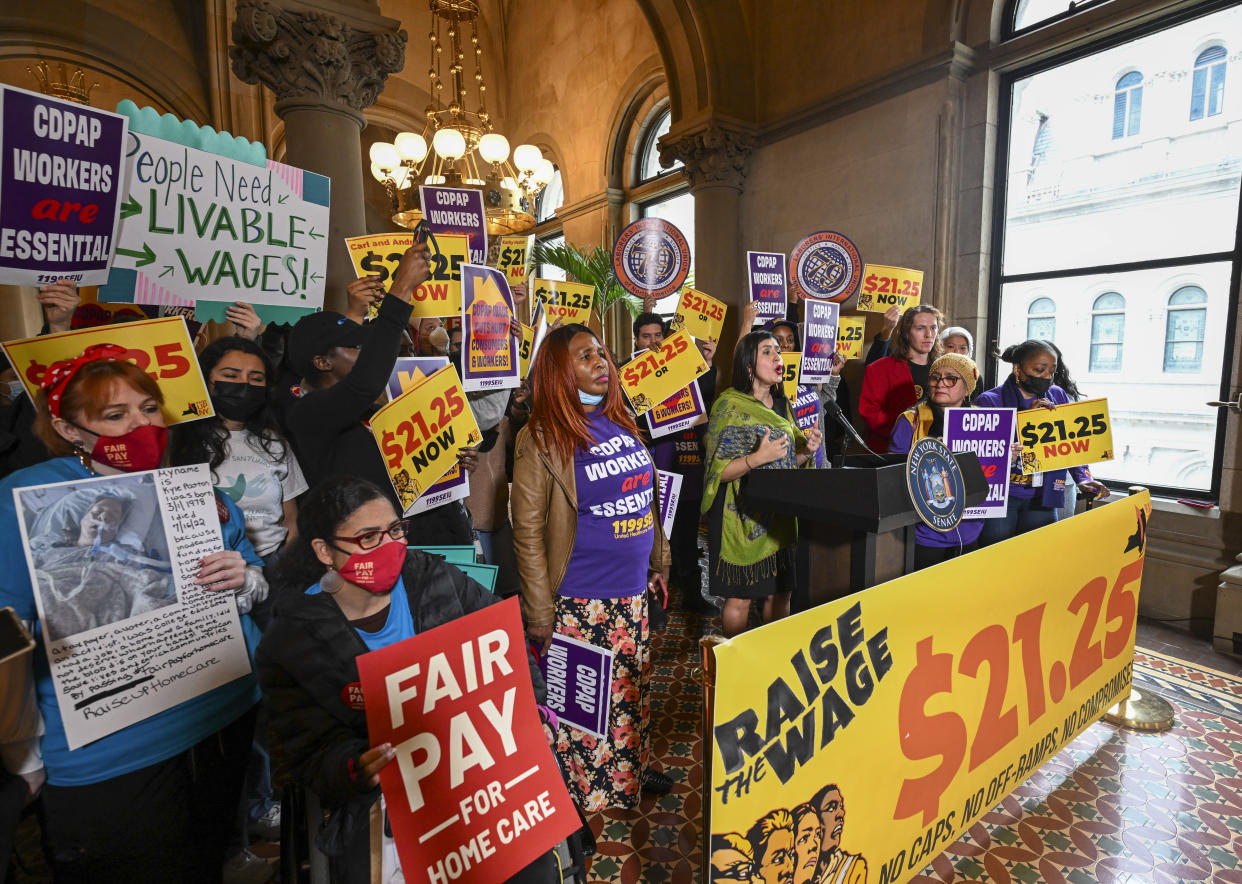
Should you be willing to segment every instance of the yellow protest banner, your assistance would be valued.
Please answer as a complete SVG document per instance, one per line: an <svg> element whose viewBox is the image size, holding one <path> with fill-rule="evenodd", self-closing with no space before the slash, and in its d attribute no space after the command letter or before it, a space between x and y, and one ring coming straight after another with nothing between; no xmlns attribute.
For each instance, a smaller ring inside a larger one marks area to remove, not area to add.
<svg viewBox="0 0 1242 884"><path fill-rule="evenodd" d="M864 342L866 317L848 316L841 316L838 322L837 351L846 359L861 358Z"/></svg>
<svg viewBox="0 0 1242 884"><path fill-rule="evenodd" d="M394 274L404 252L413 244L414 236L411 232L346 237L345 241L357 277L379 276L381 284L386 285Z"/></svg>
<svg viewBox="0 0 1242 884"><path fill-rule="evenodd" d="M863 272L863 282L859 292L856 310L883 313L896 305L903 311L919 303L923 278L923 271L883 265L867 264Z"/></svg>
<svg viewBox="0 0 1242 884"><path fill-rule="evenodd" d="M459 450L481 441L482 435L470 408L455 368L450 364L417 382L406 391L376 412L368 426L380 449L394 487L405 510L454 466Z"/></svg>
<svg viewBox="0 0 1242 884"><path fill-rule="evenodd" d="M590 319L594 296L594 289L591 285L544 279L534 279L534 295L536 302L543 305L550 324L559 319L565 324L576 323L587 324Z"/></svg>
<svg viewBox="0 0 1242 884"><path fill-rule="evenodd" d="M799 381L801 356L801 352L782 352L781 356L783 364L782 377L783 390L788 401L793 402L797 395L797 388Z"/></svg>
<svg viewBox="0 0 1242 884"><path fill-rule="evenodd" d="M521 378L527 378L529 374L535 331L532 327L522 324L521 327L522 332L519 347L519 365Z"/></svg>
<svg viewBox="0 0 1242 884"><path fill-rule="evenodd" d="M1145 492L739 635L716 647L716 689L712 732L710 822L713 867L750 860L758 868L753 880L788 881L818 858L821 880L900 884L913 878L978 819L1116 702L1129 694L1150 496ZM1004 574L1004 592L996 592L998 574Z"/></svg>
<svg viewBox="0 0 1242 884"><path fill-rule="evenodd" d="M709 295L691 288L685 288L682 293L670 328L674 330L685 329L695 338L715 342L720 339L726 308L725 304Z"/></svg>
<svg viewBox="0 0 1242 884"><path fill-rule="evenodd" d="M534 235L508 235L500 237L497 269L504 273L510 285L514 285L525 281L529 273L530 263L530 255L534 240Z"/></svg>
<svg viewBox="0 0 1242 884"><path fill-rule="evenodd" d="M431 240L430 277L412 294L413 318L454 316L461 314L460 266L469 260L469 237L464 234L440 234ZM414 242L414 234L410 232L351 237L344 238L356 273L360 276L379 276L382 285L389 284L404 253Z"/></svg>
<svg viewBox="0 0 1242 884"><path fill-rule="evenodd" d="M1100 398L1064 405L1059 405L1053 410L1038 408L1017 412L1017 432L1022 448L1020 457L1025 475L1114 459L1114 455L1107 398Z"/></svg>
<svg viewBox="0 0 1242 884"><path fill-rule="evenodd" d="M32 398L37 392L48 366L56 362L81 355L86 348L95 344L113 344L128 349L126 357L156 379L164 396L163 412L166 423L170 425L196 420L214 414L201 370L184 319L179 316L167 317L84 329L8 342L2 345L7 356Z"/></svg>
<svg viewBox="0 0 1242 884"><path fill-rule="evenodd" d="M620 370L622 388L638 415L644 414L657 404L663 402L707 370L707 364L687 332L681 330L665 340L659 351L647 350L637 355Z"/></svg>

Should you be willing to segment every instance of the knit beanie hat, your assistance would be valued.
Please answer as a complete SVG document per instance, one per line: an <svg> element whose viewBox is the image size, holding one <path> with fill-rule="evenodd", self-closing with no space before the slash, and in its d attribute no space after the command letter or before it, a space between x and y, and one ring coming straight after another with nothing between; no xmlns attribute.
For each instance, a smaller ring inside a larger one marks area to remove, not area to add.
<svg viewBox="0 0 1242 884"><path fill-rule="evenodd" d="M946 353L935 360L931 367L930 372L934 373L938 370L946 368L956 371L965 381L967 394L973 392L978 380L978 369L974 361L963 355L955 353Z"/></svg>

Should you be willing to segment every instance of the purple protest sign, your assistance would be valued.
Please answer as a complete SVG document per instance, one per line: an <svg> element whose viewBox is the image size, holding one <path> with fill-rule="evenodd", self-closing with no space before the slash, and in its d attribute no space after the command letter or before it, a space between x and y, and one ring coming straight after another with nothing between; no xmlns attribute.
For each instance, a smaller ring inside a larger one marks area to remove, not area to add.
<svg viewBox="0 0 1242 884"><path fill-rule="evenodd" d="M483 204L483 195L481 190L420 185L419 190L423 213L433 234L464 234L469 237L470 257L471 263L482 265L486 263L487 249L486 215Z"/></svg>
<svg viewBox="0 0 1242 884"><path fill-rule="evenodd" d="M962 518L1003 518L1007 512L1010 461L1016 421L1016 408L987 409L981 408L950 408L945 410L944 425L946 446L955 453L969 451L975 453L989 484L989 494L982 505L966 509Z"/></svg>
<svg viewBox="0 0 1242 884"><path fill-rule="evenodd" d="M661 470L657 472L659 488L659 508L662 527L666 536L671 536L674 521L684 478L682 474Z"/></svg>
<svg viewBox="0 0 1242 884"><path fill-rule="evenodd" d="M689 385L649 410L645 416L653 439L672 434L694 426L706 419L706 413L697 379Z"/></svg>
<svg viewBox="0 0 1242 884"><path fill-rule="evenodd" d="M395 363L387 385L388 401L391 401L413 386L417 381L448 365L449 361L448 357L438 356L422 357L398 357Z"/></svg>
<svg viewBox="0 0 1242 884"><path fill-rule="evenodd" d="M561 722L600 738L606 738L611 692L611 677L613 652L561 634L554 634L548 652L539 659L539 665L547 686L547 704L557 715Z"/></svg>
<svg viewBox="0 0 1242 884"><path fill-rule="evenodd" d="M832 375L833 355L836 350L840 307L836 302L808 300L805 304L805 322L803 326L803 345L800 369L800 382L814 384L827 383Z"/></svg>
<svg viewBox="0 0 1242 884"><path fill-rule="evenodd" d="M783 253L774 253L747 251L747 269L752 301L759 305L758 319L763 320L785 318L787 310L786 258Z"/></svg>
<svg viewBox="0 0 1242 884"><path fill-rule="evenodd" d="M814 386L806 385L798 385L792 407L796 425L804 431L814 427L823 430L822 423L822 411L818 391ZM825 463L825 452L822 443L815 455L815 467L823 467Z"/></svg>
<svg viewBox="0 0 1242 884"><path fill-rule="evenodd" d="M511 335L510 324L513 319L514 303L505 275L494 268L465 263L461 267L463 336L462 341L462 383L466 392L520 387L520 355L518 341Z"/></svg>
<svg viewBox="0 0 1242 884"><path fill-rule="evenodd" d="M106 283L114 253L123 179L124 152L128 123L124 116L0 84L0 284L43 285L65 277L85 286Z"/></svg>

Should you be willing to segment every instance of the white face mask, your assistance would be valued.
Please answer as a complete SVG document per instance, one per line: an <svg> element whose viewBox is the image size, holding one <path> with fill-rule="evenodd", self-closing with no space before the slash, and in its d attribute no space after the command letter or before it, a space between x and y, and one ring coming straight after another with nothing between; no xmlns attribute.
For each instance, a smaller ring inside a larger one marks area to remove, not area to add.
<svg viewBox="0 0 1242 884"><path fill-rule="evenodd" d="M8 382L8 395L11 403L17 403L20 397L24 395L24 385L20 379Z"/></svg>

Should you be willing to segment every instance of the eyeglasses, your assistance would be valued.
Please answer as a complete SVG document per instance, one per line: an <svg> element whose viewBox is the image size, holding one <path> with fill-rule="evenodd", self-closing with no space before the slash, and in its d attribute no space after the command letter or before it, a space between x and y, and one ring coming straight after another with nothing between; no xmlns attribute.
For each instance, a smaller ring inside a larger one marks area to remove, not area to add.
<svg viewBox="0 0 1242 884"><path fill-rule="evenodd" d="M410 521L403 519L395 522L386 529L382 530L365 532L354 536L344 536L332 537L331 541L346 542L355 544L364 550L371 550L382 544L387 536L396 541L402 540L408 536Z"/></svg>
<svg viewBox="0 0 1242 884"><path fill-rule="evenodd" d="M929 375L929 384L932 386L945 386L952 387L962 381L962 377L949 375Z"/></svg>

